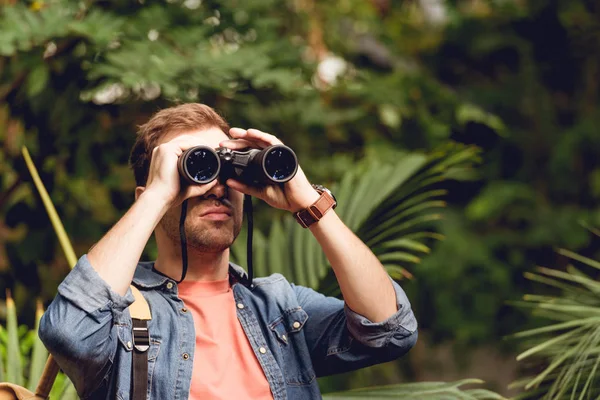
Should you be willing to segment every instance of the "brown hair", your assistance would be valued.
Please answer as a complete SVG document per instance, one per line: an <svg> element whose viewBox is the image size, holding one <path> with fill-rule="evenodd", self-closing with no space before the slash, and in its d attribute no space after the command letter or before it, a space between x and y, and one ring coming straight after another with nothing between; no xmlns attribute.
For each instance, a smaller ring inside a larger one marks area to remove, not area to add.
<svg viewBox="0 0 600 400"><path fill-rule="evenodd" d="M196 103L188 103L164 109L154 114L148 122L139 127L136 140L130 154L129 163L134 172L135 180L137 186L145 186L148 177L152 151L163 136L168 133L175 133L198 129L216 127L222 129L225 134L229 136L229 125L216 111L207 105Z"/></svg>

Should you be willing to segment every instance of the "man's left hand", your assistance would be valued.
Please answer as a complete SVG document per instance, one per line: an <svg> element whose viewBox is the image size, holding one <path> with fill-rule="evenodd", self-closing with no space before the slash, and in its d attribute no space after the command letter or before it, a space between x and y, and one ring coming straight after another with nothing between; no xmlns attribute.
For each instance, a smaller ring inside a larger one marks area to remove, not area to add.
<svg viewBox="0 0 600 400"><path fill-rule="evenodd" d="M299 165L296 175L289 181L282 185L266 185L261 187L251 186L234 179L228 179L226 183L229 187L242 193L247 194L261 199L273 207L293 212L299 211L310 206L319 198L319 194L314 190ZM229 132L233 139L221 142L220 146L229 148L233 150L239 150L247 148L254 148L263 149L272 145L283 144L278 138L273 135L254 129L231 128Z"/></svg>

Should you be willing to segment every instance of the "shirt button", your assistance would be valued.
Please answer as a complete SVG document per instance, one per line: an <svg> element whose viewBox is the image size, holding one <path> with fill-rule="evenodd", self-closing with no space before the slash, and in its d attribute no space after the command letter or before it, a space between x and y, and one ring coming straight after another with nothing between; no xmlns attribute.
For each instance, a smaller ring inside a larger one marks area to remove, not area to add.
<svg viewBox="0 0 600 400"><path fill-rule="evenodd" d="M293 324L293 328L296 329L300 328L301 325L300 322L296 321Z"/></svg>
<svg viewBox="0 0 600 400"><path fill-rule="evenodd" d="M262 347L261 348L260 346L259 351L261 354L265 354L267 352L266 348Z"/></svg>
<svg viewBox="0 0 600 400"><path fill-rule="evenodd" d="M127 342L127 347L128 349L132 349L132 342L130 341Z"/></svg>
<svg viewBox="0 0 600 400"><path fill-rule="evenodd" d="M185 307L181 309L181 312L186 313L187 313L188 309L187 311L187 307L186 309Z"/></svg>
<svg viewBox="0 0 600 400"><path fill-rule="evenodd" d="M168 282L166 286L169 290L173 288L173 284L172 282Z"/></svg>
<svg viewBox="0 0 600 400"><path fill-rule="evenodd" d="M241 303L237 303L238 310L239 309L243 309L245 306Z"/></svg>
<svg viewBox="0 0 600 400"><path fill-rule="evenodd" d="M188 353L184 353L183 355L183 359L186 360L190 359L189 358L189 354Z"/></svg>

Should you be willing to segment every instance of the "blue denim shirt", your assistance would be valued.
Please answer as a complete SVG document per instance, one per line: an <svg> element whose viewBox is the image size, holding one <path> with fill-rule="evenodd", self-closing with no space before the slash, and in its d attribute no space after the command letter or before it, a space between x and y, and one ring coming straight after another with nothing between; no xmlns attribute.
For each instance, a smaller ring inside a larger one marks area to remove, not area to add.
<svg viewBox="0 0 600 400"><path fill-rule="evenodd" d="M274 399L315 399L321 397L316 377L344 372L395 359L406 353L417 340L417 324L404 291L395 283L398 311L386 321L374 323L349 309L341 300L323 295L311 289L291 284L280 274L255 279L251 288L239 283L247 277L240 267L231 264L232 286L238 318L269 383ZM130 399L132 366L132 323L128 307L134 300L130 288L125 296L115 293L90 265L84 255L59 287L58 294L42 318L39 331L40 337L59 365L70 378L82 399ZM192 317L179 297L177 283L153 271L151 263L139 263L133 281L149 303L153 319L149 321L150 345L148 352L148 399L188 399L194 357L202 357L201 353L195 354L195 333Z"/></svg>

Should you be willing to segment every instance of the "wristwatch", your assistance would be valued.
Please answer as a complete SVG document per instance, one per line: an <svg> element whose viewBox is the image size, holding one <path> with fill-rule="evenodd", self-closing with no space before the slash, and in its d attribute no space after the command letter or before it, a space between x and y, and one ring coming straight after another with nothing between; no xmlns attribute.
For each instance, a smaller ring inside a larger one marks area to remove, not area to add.
<svg viewBox="0 0 600 400"><path fill-rule="evenodd" d="M294 216L297 221L303 228L307 228L321 219L330 209L334 209L337 205L337 200L331 191L322 185L317 185L313 184L312 186L321 196L312 205L305 209L299 211L294 214Z"/></svg>

